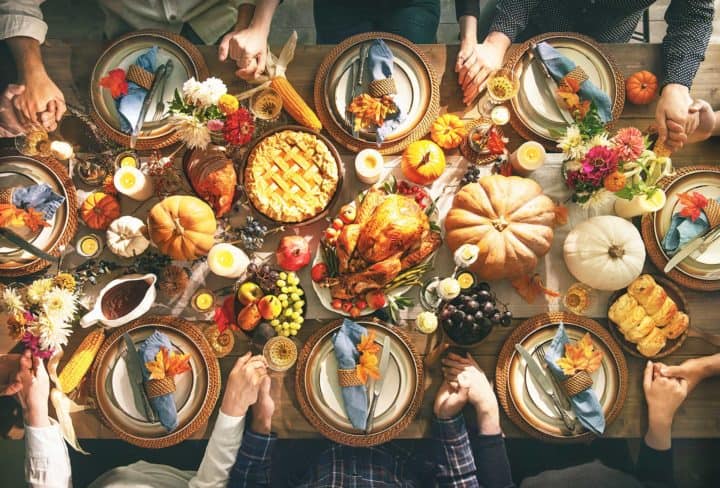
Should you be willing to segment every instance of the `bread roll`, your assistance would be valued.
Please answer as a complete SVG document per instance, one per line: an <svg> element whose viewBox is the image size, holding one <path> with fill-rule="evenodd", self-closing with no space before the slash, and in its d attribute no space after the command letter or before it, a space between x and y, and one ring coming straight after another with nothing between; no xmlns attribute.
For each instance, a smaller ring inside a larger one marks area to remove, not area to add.
<svg viewBox="0 0 720 488"><path fill-rule="evenodd" d="M677 312L672 318L670 322L666 327L662 329L667 338L671 339L675 339L679 337L686 331L689 326L689 319L688 315L683 312Z"/></svg>
<svg viewBox="0 0 720 488"><path fill-rule="evenodd" d="M665 335L661 329L654 327L648 335L643 338L637 345L638 350L644 357L651 357L656 355L666 346L666 339Z"/></svg>
<svg viewBox="0 0 720 488"><path fill-rule="evenodd" d="M637 301L627 293L625 293L618 298L611 306L608 313L609 319L616 324L619 324L626 315L634 308L638 305Z"/></svg>
<svg viewBox="0 0 720 488"><path fill-rule="evenodd" d="M646 302L642 305L645 309L648 315L653 315L659 311L664 304L668 297L664 289L660 285L655 285L648 298Z"/></svg>
<svg viewBox="0 0 720 488"><path fill-rule="evenodd" d="M650 275L644 274L635 279L628 287L628 293L636 299L643 307L650 297L650 296L656 285L654 278Z"/></svg>
<svg viewBox="0 0 720 488"><path fill-rule="evenodd" d="M652 316L653 319L657 326L658 327L663 327L669 324L670 322L678 312L678 308L676 304L672 299L668 297L665 300L661 308L656 312Z"/></svg>
<svg viewBox="0 0 720 488"><path fill-rule="evenodd" d="M617 323L618 327L623 334L627 334L627 332L638 326L644 317L648 316L647 315L642 307L637 306L629 311L627 315L621 318L620 322Z"/></svg>
<svg viewBox="0 0 720 488"><path fill-rule="evenodd" d="M634 343L638 343L649 334L652 330L656 328L655 324L650 316L645 315L637 326L628 330L625 334L626 339L630 342Z"/></svg>

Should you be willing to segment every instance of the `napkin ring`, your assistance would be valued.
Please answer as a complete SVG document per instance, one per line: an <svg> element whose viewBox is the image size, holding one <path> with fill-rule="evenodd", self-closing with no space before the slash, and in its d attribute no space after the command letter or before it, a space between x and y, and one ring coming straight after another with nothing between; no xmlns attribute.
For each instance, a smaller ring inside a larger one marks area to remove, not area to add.
<svg viewBox="0 0 720 488"><path fill-rule="evenodd" d="M363 382L359 378L355 369L338 369L339 384L342 387L363 386Z"/></svg>
<svg viewBox="0 0 720 488"><path fill-rule="evenodd" d="M380 98L387 95L392 95L397 93L396 85L392 77L382 79L374 80L369 83L368 88L370 95L376 98Z"/></svg>
<svg viewBox="0 0 720 488"><path fill-rule="evenodd" d="M576 81L578 87L579 86L590 78L585 71L581 67L577 66L574 69L567 73L563 79L563 85L565 79L572 80Z"/></svg>
<svg viewBox="0 0 720 488"><path fill-rule="evenodd" d="M129 67L126 75L127 80L136 84L149 91L151 87L154 80L154 74L146 70L135 64L134 64Z"/></svg>
<svg viewBox="0 0 720 488"><path fill-rule="evenodd" d="M145 384L145 389L147 394L149 398L153 398L162 396L173 393L176 389L176 386L173 377L166 377L161 379L152 379L148 380Z"/></svg>
<svg viewBox="0 0 720 488"><path fill-rule="evenodd" d="M0 204L11 204L12 202L12 196L15 188L11 187L10 188L6 188L0 189Z"/></svg>
<svg viewBox="0 0 720 488"><path fill-rule="evenodd" d="M714 199L711 198L707 200L707 203L703 211L706 215L710 228L713 228L719 224L720 224L720 204Z"/></svg>
<svg viewBox="0 0 720 488"><path fill-rule="evenodd" d="M581 371L561 382L563 387L563 388L568 396L573 397L592 387L593 381L589 374L585 371Z"/></svg>

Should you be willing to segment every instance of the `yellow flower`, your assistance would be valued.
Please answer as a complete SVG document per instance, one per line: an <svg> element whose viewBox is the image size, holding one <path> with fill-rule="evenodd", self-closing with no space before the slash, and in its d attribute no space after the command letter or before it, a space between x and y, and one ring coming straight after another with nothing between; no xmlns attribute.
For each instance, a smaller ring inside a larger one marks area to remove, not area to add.
<svg viewBox="0 0 720 488"><path fill-rule="evenodd" d="M53 281L55 286L69 291L74 292L76 288L76 281L74 277L69 273L63 273L58 274Z"/></svg>
<svg viewBox="0 0 720 488"><path fill-rule="evenodd" d="M219 99L218 103L218 107L223 114L229 115L237 111L239 107L239 103L238 99L234 96L229 94L223 94Z"/></svg>
<svg viewBox="0 0 720 488"><path fill-rule="evenodd" d="M38 304L44 300L44 296L53 286L53 280L48 278L44 279L39 279L31 283L27 288L27 298L29 302L34 304Z"/></svg>

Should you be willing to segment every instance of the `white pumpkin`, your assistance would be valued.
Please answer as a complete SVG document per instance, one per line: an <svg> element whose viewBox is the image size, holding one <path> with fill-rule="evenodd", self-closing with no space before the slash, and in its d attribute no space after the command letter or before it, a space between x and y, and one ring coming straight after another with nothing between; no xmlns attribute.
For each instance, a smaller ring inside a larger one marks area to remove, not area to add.
<svg viewBox="0 0 720 488"><path fill-rule="evenodd" d="M129 258L142 254L148 247L150 242L146 235L146 228L145 224L141 219L131 216L122 216L111 223L106 234L106 243L111 252L119 256Z"/></svg>
<svg viewBox="0 0 720 488"><path fill-rule="evenodd" d="M571 274L579 281L597 290L613 291L626 287L641 274L644 265L646 254L644 243L639 232L632 223L619 217L610 215L593 217L576 226L568 235L564 243L564 259Z"/></svg>

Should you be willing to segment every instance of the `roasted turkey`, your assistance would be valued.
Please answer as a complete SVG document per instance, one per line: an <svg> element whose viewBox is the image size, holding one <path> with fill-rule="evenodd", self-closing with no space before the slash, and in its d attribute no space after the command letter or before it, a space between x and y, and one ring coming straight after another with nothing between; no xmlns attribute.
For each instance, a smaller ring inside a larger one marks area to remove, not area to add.
<svg viewBox="0 0 720 488"><path fill-rule="evenodd" d="M435 251L442 244L439 232L430 229L428 217L420 206L410 197L398 194L387 194L382 189L372 188L359 205L355 222L344 227L337 241L336 248L339 276L326 280L325 285L330 288L332 297L340 299L352 299L370 291L380 289L392 281L400 272L421 262Z"/></svg>

